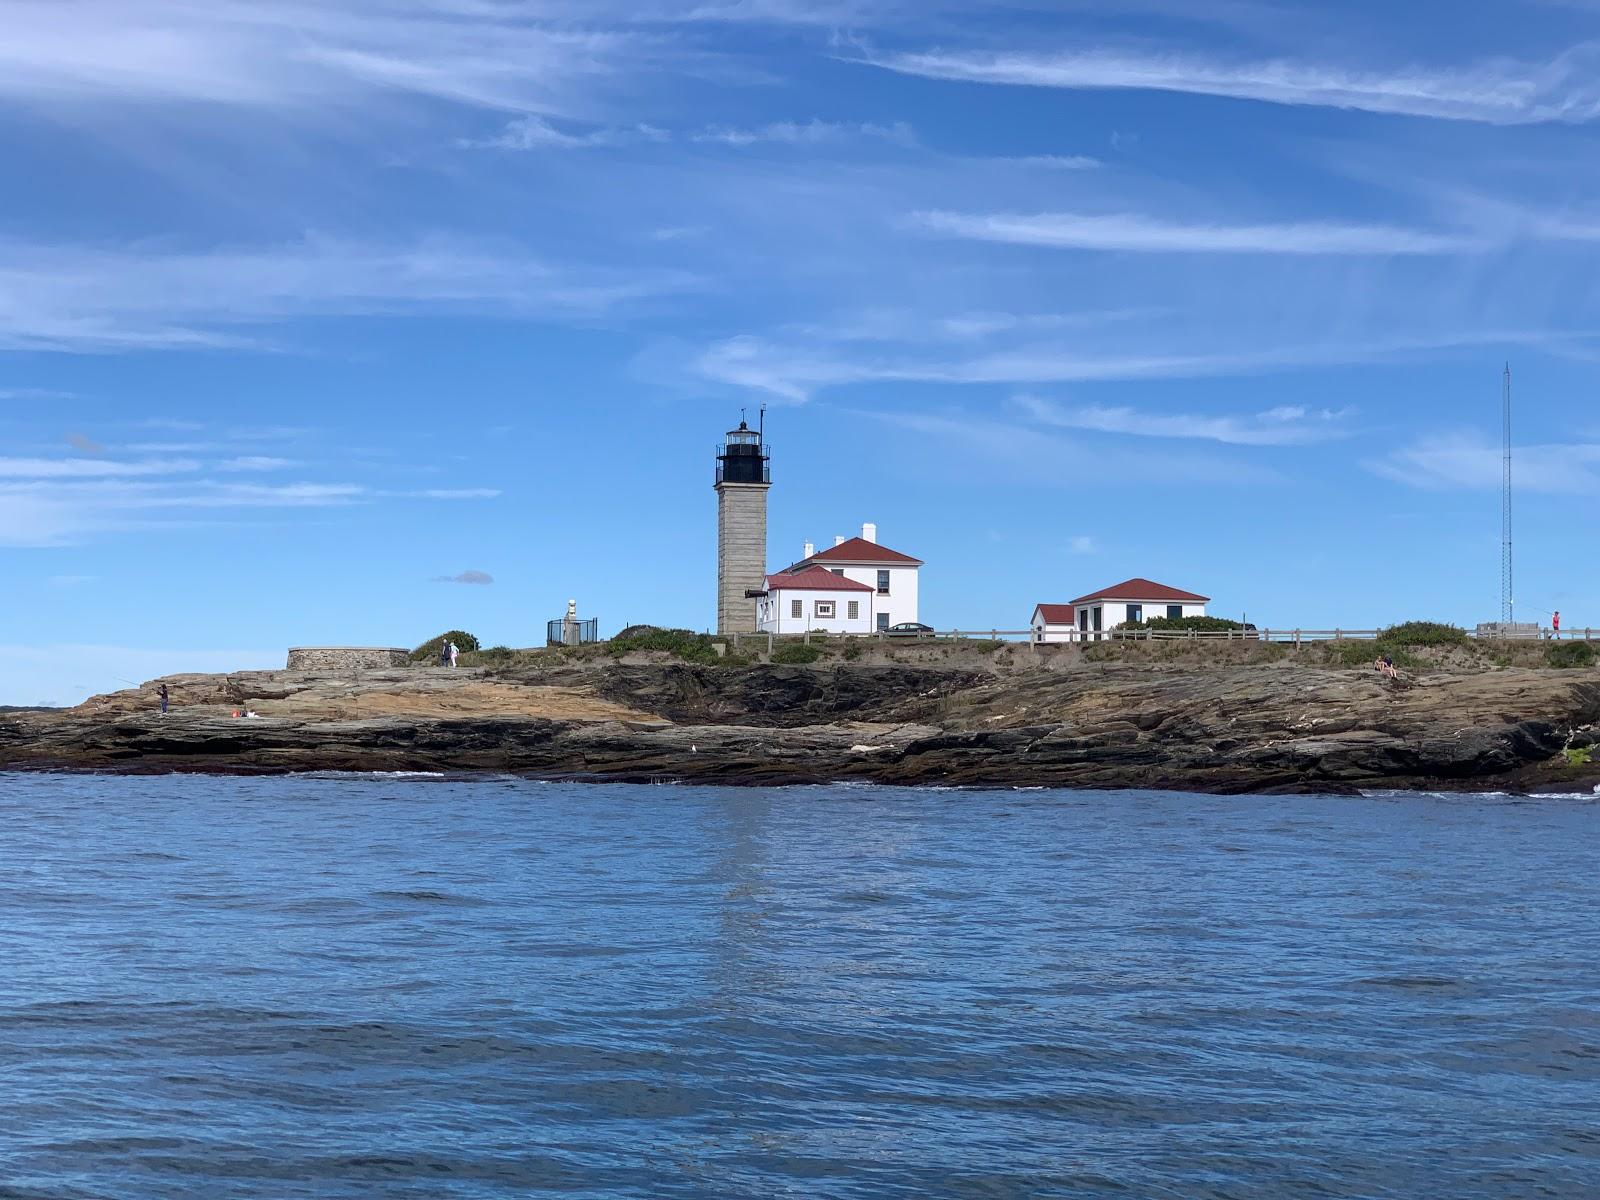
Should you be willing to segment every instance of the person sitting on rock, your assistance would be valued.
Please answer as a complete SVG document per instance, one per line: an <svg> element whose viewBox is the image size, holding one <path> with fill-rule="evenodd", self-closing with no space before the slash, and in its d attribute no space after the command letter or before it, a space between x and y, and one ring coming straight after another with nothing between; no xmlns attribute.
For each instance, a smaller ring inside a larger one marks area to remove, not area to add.
<svg viewBox="0 0 1600 1200"><path fill-rule="evenodd" d="M1380 674L1392 679L1398 679L1398 673L1389 654L1385 653L1378 658L1375 663L1375 668Z"/></svg>

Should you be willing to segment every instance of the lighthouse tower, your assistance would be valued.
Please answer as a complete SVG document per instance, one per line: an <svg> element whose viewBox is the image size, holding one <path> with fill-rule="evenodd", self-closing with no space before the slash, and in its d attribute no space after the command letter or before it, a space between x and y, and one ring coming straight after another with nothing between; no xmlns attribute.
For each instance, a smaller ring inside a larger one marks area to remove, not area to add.
<svg viewBox="0 0 1600 1200"><path fill-rule="evenodd" d="M756 593L764 590L766 577L767 493L771 485L768 448L762 442L762 432L751 431L742 419L737 429L728 432L716 456L715 490L718 498L718 576L717 631L722 634L752 632L757 630Z"/></svg>

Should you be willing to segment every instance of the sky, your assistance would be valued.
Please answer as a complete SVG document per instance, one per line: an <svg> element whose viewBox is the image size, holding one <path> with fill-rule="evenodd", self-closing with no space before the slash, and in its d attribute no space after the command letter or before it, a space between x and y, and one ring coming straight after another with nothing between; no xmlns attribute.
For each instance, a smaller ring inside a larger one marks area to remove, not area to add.
<svg viewBox="0 0 1600 1200"><path fill-rule="evenodd" d="M713 450L724 431L768 405L771 565L874 521L885 544L922 558L922 618L941 628L1025 628L1033 607L1139 575L1213 597L1212 611L1266 626L1367 628L1409 618L1472 624L1499 616L1501 367L1514 371L1518 618L1600 626L1600 416L1600 0L1393 1L953 0L0 0L0 704L64 704L167 672L278 667L289 645L414 645L450 627L492 644L535 645L570 597L608 633L635 621L704 629L715 620Z"/></svg>

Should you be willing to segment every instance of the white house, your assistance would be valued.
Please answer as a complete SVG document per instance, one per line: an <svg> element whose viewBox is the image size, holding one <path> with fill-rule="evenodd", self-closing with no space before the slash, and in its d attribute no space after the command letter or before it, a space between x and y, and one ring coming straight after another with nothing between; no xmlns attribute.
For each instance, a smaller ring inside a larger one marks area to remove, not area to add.
<svg viewBox="0 0 1600 1200"><path fill-rule="evenodd" d="M874 588L865 583L837 575L822 567L798 565L767 577L765 592L757 597L758 631L776 634L801 634L812 631L864 634L874 629Z"/></svg>
<svg viewBox="0 0 1600 1200"><path fill-rule="evenodd" d="M803 559L787 570L792 572L811 567L819 567L845 579L867 586L873 594L870 630L885 630L894 625L919 621L918 573L923 561L878 544L876 524L863 524L861 535L855 538L836 537L834 546L819 553L808 542Z"/></svg>
<svg viewBox="0 0 1600 1200"><path fill-rule="evenodd" d="M1136 577L1081 597L1068 604L1041 604L1036 606L1032 623L1034 643L1098 639L1096 635L1124 624L1136 623L1154 618L1176 618L1204 616L1210 598Z"/></svg>

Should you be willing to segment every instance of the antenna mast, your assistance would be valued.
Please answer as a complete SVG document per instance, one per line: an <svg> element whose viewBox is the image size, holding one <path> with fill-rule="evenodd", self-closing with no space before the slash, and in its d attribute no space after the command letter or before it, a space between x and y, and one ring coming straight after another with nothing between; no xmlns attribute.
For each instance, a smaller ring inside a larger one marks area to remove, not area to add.
<svg viewBox="0 0 1600 1200"><path fill-rule="evenodd" d="M1514 622L1513 559L1512 462L1512 405L1510 368L1507 362L1503 375L1503 482L1501 622L1508 627Z"/></svg>

